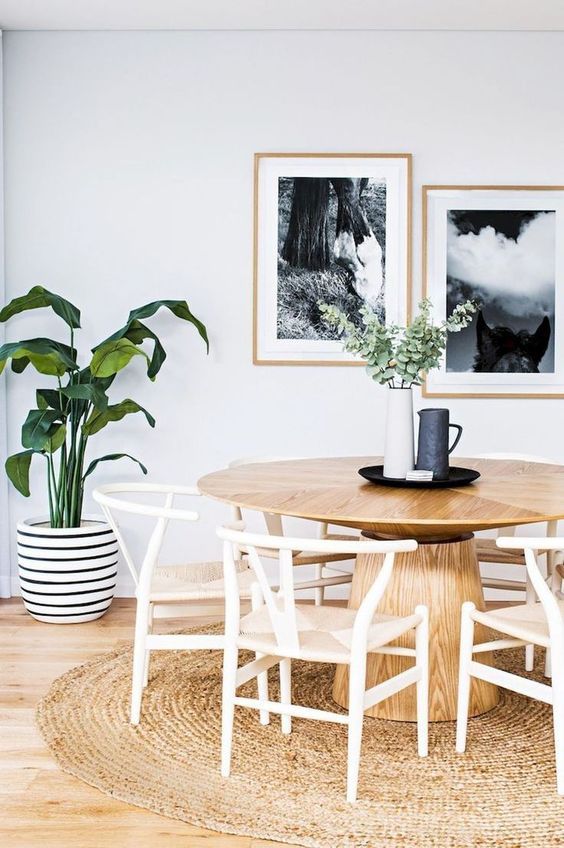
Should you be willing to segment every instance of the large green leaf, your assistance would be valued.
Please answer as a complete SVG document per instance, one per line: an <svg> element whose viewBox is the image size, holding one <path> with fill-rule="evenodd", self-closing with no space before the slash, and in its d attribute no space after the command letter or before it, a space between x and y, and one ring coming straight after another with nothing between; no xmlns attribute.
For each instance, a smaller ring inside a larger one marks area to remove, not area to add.
<svg viewBox="0 0 564 848"><path fill-rule="evenodd" d="M138 464L144 474L147 474L147 469L141 462L131 455L124 453L114 453L116 454L111 454L100 457L92 461L88 467L82 479L83 480L92 473L100 462L117 460L121 458L128 458Z"/></svg>
<svg viewBox="0 0 564 848"><path fill-rule="evenodd" d="M151 427L155 427L155 420L146 409L142 407L136 402L130 399L126 399L118 404L108 406L106 410L102 411L93 410L87 421L83 426L82 431L85 436L92 436L98 432L109 423L121 420L126 415L140 412L144 414Z"/></svg>
<svg viewBox="0 0 564 848"><path fill-rule="evenodd" d="M166 352L158 336L143 323L135 319L129 322L123 327L103 342L100 344L105 344L105 342L126 338L134 344L139 346L145 339L149 339L154 342L153 353L148 366L147 373L151 380L155 378L166 358Z"/></svg>
<svg viewBox="0 0 564 848"><path fill-rule="evenodd" d="M39 373L54 376L62 376L67 372L76 371L78 367L70 347L55 341L44 338L39 338L22 341L7 343L0 347L0 374L4 369L7 361L12 358L12 368L19 373L25 369L30 362Z"/></svg>
<svg viewBox="0 0 564 848"><path fill-rule="evenodd" d="M66 425L61 423L62 424L55 425L55 429L49 432L49 437L44 449L47 453L54 454L66 441L67 430Z"/></svg>
<svg viewBox="0 0 564 848"><path fill-rule="evenodd" d="M78 383L62 388L61 393L66 397L72 399L77 399L89 401L97 410L106 410L109 400L103 389L92 383L86 383L82 384Z"/></svg>
<svg viewBox="0 0 564 848"><path fill-rule="evenodd" d="M24 355L17 358L12 359L11 367L14 373L22 373L29 364L31 359ZM4 367L4 364L0 363L0 374Z"/></svg>
<svg viewBox="0 0 564 848"><path fill-rule="evenodd" d="M75 378L76 381L81 384L90 384L98 387L105 393L115 380L115 374L105 377L97 377L93 376L89 367L87 367L79 371Z"/></svg>
<svg viewBox="0 0 564 848"><path fill-rule="evenodd" d="M48 445L49 440L54 437L60 423L60 411L52 409L36 409L30 411L22 427L22 445L26 448L38 451L44 450Z"/></svg>
<svg viewBox="0 0 564 848"><path fill-rule="evenodd" d="M31 459L35 451L31 450L27 450L8 457L5 463L6 474L16 489L25 497L29 497L30 493L29 484L29 475Z"/></svg>
<svg viewBox="0 0 564 848"><path fill-rule="evenodd" d="M103 342L95 351L89 366L92 376L97 377L108 377L114 375L127 366L133 357L138 356L143 356L149 362L148 356L128 339L123 338L115 340Z"/></svg>
<svg viewBox="0 0 564 848"><path fill-rule="evenodd" d="M54 389L36 389L36 401L38 409L45 409L50 408L55 409L67 415L68 400L60 395L58 390Z"/></svg>
<svg viewBox="0 0 564 848"><path fill-rule="evenodd" d="M57 294L53 293L41 286L36 285L27 294L14 299L0 311L0 322L4 322L13 316L22 312L39 308L50 307L73 329L80 328L80 311L71 303Z"/></svg>
<svg viewBox="0 0 564 848"><path fill-rule="evenodd" d="M128 320L128 325L135 320L141 320L152 316L162 307L169 309L176 317L189 322L195 326L199 334L206 344L207 350L209 350L209 341L205 325L191 312L185 300L158 300L132 310L129 315Z"/></svg>

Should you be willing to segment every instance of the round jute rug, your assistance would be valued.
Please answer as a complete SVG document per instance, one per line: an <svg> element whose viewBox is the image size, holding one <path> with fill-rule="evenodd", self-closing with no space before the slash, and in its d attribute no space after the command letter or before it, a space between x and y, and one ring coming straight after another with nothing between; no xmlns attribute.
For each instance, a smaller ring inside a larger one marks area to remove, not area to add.
<svg viewBox="0 0 564 848"><path fill-rule="evenodd" d="M222 780L219 770L221 686L221 652L155 652L140 725L133 729L129 724L131 649L120 649L74 669L57 680L38 708L38 721L44 737L62 769L118 799L201 827L317 848L464 848L547 848L564 845L564 800L556 794L551 712L547 706L504 691L500 706L470 723L467 754L454 754L454 723L430 724L430 757L418 759L413 724L365 719L358 802L351 806L345 802L346 734L344 726L294 719L292 735L282 736L276 716L267 727L259 725L257 712L236 708L232 777ZM334 668L293 662L293 691L296 702L335 710L330 694ZM523 669L523 651L499 656L506 668ZM277 674L271 674L271 696L278 697Z"/></svg>

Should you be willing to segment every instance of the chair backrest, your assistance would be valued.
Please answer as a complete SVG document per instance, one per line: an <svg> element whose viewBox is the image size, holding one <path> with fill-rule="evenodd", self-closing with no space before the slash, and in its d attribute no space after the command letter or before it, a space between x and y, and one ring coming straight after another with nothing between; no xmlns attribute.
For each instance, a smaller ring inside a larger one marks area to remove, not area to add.
<svg viewBox="0 0 564 848"><path fill-rule="evenodd" d="M499 452L490 452L488 453L476 454L475 458L480 459L503 460L553 465L559 465L554 460L541 456L523 453ZM502 532L504 536L515 535L517 527L513 526L511 527L505 527L501 530L495 531L498 538ZM547 535L552 536L556 535L558 522L547 522Z"/></svg>
<svg viewBox="0 0 564 848"><path fill-rule="evenodd" d="M226 609L226 638L235 638L239 631L240 606L235 563L238 550L245 549L248 553L250 565L254 572L279 649L293 653L300 651L299 635L295 604L293 555L294 551L304 551L320 554L350 554L351 558L359 554L384 554L384 562L375 580L357 612L357 616L371 617L391 577L395 553L415 550L418 544L412 540L390 541L344 541L281 537L249 533L244 531L244 525L219 527L217 533L224 543L224 566ZM261 549L269 549L278 553L279 571L279 589L276 593L269 584L259 553Z"/></svg>
<svg viewBox="0 0 564 848"><path fill-rule="evenodd" d="M564 653L564 619L557 599L547 584L537 563L536 552L540 550L546 550L554 552L564 550L564 538L560 537L547 538L525 537L499 537L496 542L498 547L503 548L524 550L527 572L536 594L543 607L548 622L551 640L557 642L559 651Z"/></svg>
<svg viewBox="0 0 564 848"><path fill-rule="evenodd" d="M174 496L202 496L196 487L138 483L116 483L97 487L93 492L93 498L100 506L106 519L114 531L120 548L136 586L140 584L141 574L147 574L147 581L159 555L169 520L198 521L199 515L196 511L173 508ZM137 568L120 528L116 513L124 513L155 518L155 525L150 536L142 564ZM162 495L164 499L163 505L142 503L134 499L134 495ZM125 495L133 497L121 497Z"/></svg>

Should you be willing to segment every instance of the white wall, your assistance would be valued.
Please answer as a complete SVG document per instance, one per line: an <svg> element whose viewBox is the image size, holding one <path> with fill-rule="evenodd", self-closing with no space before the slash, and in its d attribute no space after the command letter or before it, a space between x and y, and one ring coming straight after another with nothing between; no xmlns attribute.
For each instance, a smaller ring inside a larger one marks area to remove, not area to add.
<svg viewBox="0 0 564 848"><path fill-rule="evenodd" d="M8 503L8 486L6 478L3 474L0 478L0 597L10 597L11 587L10 537L11 531ZM7 451L6 385L5 380L0 380L0 466L3 462ZM3 189L3 170L0 174L0 297L4 302L5 294L4 262ZM0 103L3 103L3 89L2 70L0 67ZM0 324L0 344L3 344L5 335L5 326ZM3 133L0 124L0 161L2 161ZM2 56L2 35L0 31L0 63Z"/></svg>
<svg viewBox="0 0 564 848"><path fill-rule="evenodd" d="M564 115L557 89L564 73L564 33L259 33L68 33L9 33L5 35L5 158L7 290L10 298L39 282L64 294L83 308L85 348L122 324L130 308L161 296L185 297L210 330L212 348L208 358L194 332L165 317L157 322L170 356L155 385L124 373L120 391L146 404L159 420L154 433L135 417L107 429L98 441L101 454L122 447L148 462L151 480L191 481L238 455L269 453L304 455L377 453L382 447L385 392L369 382L362 369L255 367L251 364L251 274L252 154L256 151L408 151L414 154L414 263L416 292L420 286L421 224L420 186L425 183L564 183ZM544 453L564 461L561 400L451 400L452 419L465 425L462 452L515 450ZM10 451L18 450L20 425L34 398L32 374L8 380ZM10 522L46 509L39 466L35 468L30 501L11 493ZM57 333L59 322L38 314L11 323L10 338ZM138 476L123 464L104 468L97 481ZM216 544L211 533L202 537L197 554L212 554ZM209 530L224 511L210 506Z"/></svg>

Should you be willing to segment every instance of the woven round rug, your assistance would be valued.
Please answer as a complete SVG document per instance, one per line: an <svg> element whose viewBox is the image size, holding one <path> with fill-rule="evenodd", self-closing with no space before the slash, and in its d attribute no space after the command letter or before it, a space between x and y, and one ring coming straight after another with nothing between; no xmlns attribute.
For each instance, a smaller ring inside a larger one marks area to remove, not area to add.
<svg viewBox="0 0 564 848"><path fill-rule="evenodd" d="M455 754L453 722L430 724L430 754L425 760L417 757L414 724L365 719L358 802L352 806L345 802L346 727L294 718L292 735L282 736L279 717L273 715L270 726L261 726L256 711L236 708L232 776L223 780L219 771L222 656L220 652L154 652L149 685L144 694L141 724L134 729L128 722L130 692L131 648L117 650L70 671L56 680L38 708L38 722L47 743L62 769L115 798L200 827L317 848L499 848L547 848L564 845L564 800L556 794L551 708L505 691L498 707L470 722L466 755ZM293 662L293 696L295 702L324 709L336 709L330 696L334 667ZM523 650L499 654L499 665L522 673ZM279 696L275 668L270 679L272 697ZM242 689L253 693L253 682ZM540 680L540 664L534 676Z"/></svg>

